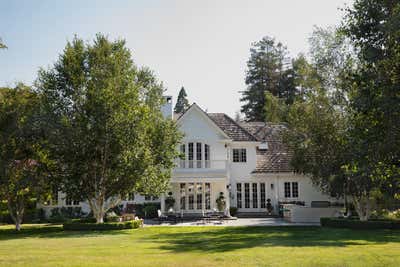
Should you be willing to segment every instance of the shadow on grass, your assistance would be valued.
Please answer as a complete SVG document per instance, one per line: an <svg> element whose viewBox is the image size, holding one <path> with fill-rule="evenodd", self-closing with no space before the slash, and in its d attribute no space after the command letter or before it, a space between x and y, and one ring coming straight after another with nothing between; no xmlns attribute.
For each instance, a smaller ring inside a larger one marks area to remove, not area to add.
<svg viewBox="0 0 400 267"><path fill-rule="evenodd" d="M316 227L231 227L221 228L212 229L187 231L180 231L175 229L167 230L161 229L157 232L147 237L147 241L158 242L160 249L177 252L205 252L207 253L233 251L239 249L244 249L258 247L315 247L343 247L351 245L359 245L384 244L388 242L400 242L400 231L388 230L357 231L346 229L335 229Z"/></svg>
<svg viewBox="0 0 400 267"><path fill-rule="evenodd" d="M0 240L20 239L25 238L66 238L87 237L91 237L109 235L113 235L130 234L125 230L115 230L93 231L63 231L62 225L56 224L42 224L38 225L31 225L27 226L22 224L21 231L17 232L14 228L8 228L4 229L0 228Z"/></svg>

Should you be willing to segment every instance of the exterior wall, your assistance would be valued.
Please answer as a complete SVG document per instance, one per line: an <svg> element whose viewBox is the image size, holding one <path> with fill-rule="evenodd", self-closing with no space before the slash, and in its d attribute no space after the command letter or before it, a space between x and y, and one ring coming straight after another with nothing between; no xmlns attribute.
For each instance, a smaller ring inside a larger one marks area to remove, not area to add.
<svg viewBox="0 0 400 267"><path fill-rule="evenodd" d="M327 201L336 202L338 200L322 193L319 189L312 185L312 183L309 177L292 173L271 173L267 174L256 174L247 179L245 178L237 179L231 182L231 196L232 194L231 206L237 207L237 190L236 183L242 183L242 207L239 211L245 212L247 211L264 212L267 210L261 208L261 204L260 183L265 183L266 199L271 199L271 203L273 206L275 215L278 211L278 202L300 201L305 202L305 206L310 206L312 201ZM258 202L257 209L252 208L252 202L250 202L250 209L243 208L244 206L244 183L249 183L250 189L250 201L252 201L252 183L258 183L257 189L258 191L257 197ZM285 197L284 190L284 182L298 182L298 197Z"/></svg>

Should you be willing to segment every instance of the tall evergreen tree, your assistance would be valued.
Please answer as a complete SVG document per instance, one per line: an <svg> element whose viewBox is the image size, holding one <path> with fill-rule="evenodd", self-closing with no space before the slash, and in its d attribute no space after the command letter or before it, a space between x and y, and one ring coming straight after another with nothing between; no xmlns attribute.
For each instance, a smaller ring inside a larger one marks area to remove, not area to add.
<svg viewBox="0 0 400 267"><path fill-rule="evenodd" d="M287 59L288 52L286 47L280 42L276 42L274 38L273 38L267 36L259 41L254 43L250 50L250 58L247 63L247 69L245 82L247 86L246 90L242 92L242 98L239 100L244 103L241 108L241 112L245 114L247 121L264 121L266 116L265 111L265 93L270 92L274 97L283 98L289 103L293 101L292 95L291 91L295 89L291 76L291 72L285 68L285 62Z"/></svg>
<svg viewBox="0 0 400 267"><path fill-rule="evenodd" d="M182 86L179 92L176 104L174 110L175 113L183 113L189 106L189 101L188 101L186 92L184 87Z"/></svg>

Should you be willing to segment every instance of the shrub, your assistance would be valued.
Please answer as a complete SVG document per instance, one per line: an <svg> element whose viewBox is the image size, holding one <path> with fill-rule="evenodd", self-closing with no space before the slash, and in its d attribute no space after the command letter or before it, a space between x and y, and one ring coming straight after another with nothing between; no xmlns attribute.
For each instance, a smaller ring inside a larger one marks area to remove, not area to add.
<svg viewBox="0 0 400 267"><path fill-rule="evenodd" d="M230 214L231 216L235 216L237 213L237 208L235 207L230 207Z"/></svg>
<svg viewBox="0 0 400 267"><path fill-rule="evenodd" d="M72 219L71 222L76 223L96 223L96 219L93 217L85 217L77 219Z"/></svg>
<svg viewBox="0 0 400 267"><path fill-rule="evenodd" d="M116 216L107 216L105 219L106 222L119 222L120 220L120 216L114 215Z"/></svg>
<svg viewBox="0 0 400 267"><path fill-rule="evenodd" d="M321 226L326 227L340 228L361 229L400 229L400 220L376 220L362 221L343 218L321 218L320 221L321 222Z"/></svg>
<svg viewBox="0 0 400 267"><path fill-rule="evenodd" d="M114 230L131 229L135 229L140 227L144 224L142 220L131 220L133 221L121 222L111 222L98 224L96 223L83 223L74 221L72 222L64 223L63 225L63 229L66 230L73 230L80 231L82 230L87 231L94 230L98 231L103 230Z"/></svg>

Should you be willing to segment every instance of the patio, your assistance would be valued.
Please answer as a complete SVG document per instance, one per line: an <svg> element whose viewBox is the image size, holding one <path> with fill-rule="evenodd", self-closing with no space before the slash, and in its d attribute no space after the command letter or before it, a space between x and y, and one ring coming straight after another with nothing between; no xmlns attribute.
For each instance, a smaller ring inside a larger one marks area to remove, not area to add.
<svg viewBox="0 0 400 267"><path fill-rule="evenodd" d="M243 218L224 220L205 220L199 218L198 220L194 220L179 222L160 222L156 220L145 219L144 223L144 227L163 226L319 226L319 223L293 223L285 221L281 218Z"/></svg>

